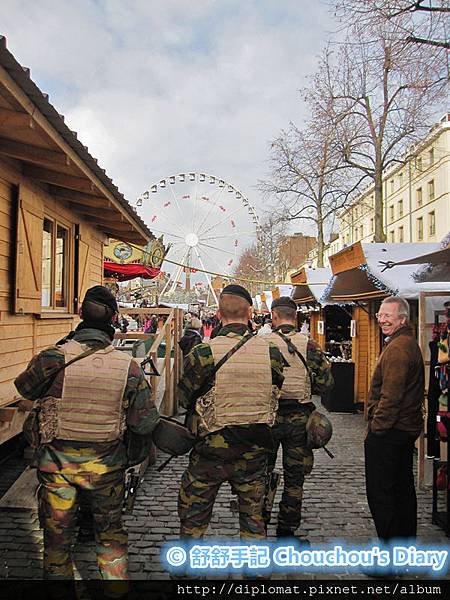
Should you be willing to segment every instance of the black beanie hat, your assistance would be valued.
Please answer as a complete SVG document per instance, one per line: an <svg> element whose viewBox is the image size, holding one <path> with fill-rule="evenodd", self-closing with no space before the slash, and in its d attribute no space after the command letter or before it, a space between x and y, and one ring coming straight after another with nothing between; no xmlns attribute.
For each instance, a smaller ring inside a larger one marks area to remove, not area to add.
<svg viewBox="0 0 450 600"><path fill-rule="evenodd" d="M87 290L83 302L88 301L103 305L109 308L114 312L119 312L118 305L116 299L110 290L106 286L97 285Z"/></svg>
<svg viewBox="0 0 450 600"><path fill-rule="evenodd" d="M290 297L286 296L281 296L273 301L271 305L271 310L278 307L286 307L290 308L294 310L297 310L297 306L296 304Z"/></svg>
<svg viewBox="0 0 450 600"><path fill-rule="evenodd" d="M232 295L240 297L246 300L250 306L254 305L250 294L243 286L236 284L231 284L222 289L221 295Z"/></svg>

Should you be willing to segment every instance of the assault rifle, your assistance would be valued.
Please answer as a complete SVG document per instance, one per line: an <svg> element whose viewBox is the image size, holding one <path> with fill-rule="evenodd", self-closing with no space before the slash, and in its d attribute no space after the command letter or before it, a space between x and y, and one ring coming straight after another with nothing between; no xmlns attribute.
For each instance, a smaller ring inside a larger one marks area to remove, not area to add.
<svg viewBox="0 0 450 600"><path fill-rule="evenodd" d="M266 528L266 531L270 521L275 497L278 485L281 477L280 473L273 471L268 476L266 480L266 487L262 513Z"/></svg>
<svg viewBox="0 0 450 600"><path fill-rule="evenodd" d="M136 493L139 485L141 482L141 476L139 470L136 470L136 466L126 471L125 482L125 491L123 507L122 512L132 514L136 497Z"/></svg>

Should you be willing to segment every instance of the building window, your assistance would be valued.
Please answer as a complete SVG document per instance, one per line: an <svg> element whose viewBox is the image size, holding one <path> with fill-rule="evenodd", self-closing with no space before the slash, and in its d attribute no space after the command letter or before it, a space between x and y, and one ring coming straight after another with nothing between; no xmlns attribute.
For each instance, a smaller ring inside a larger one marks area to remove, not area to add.
<svg viewBox="0 0 450 600"><path fill-rule="evenodd" d="M421 207L423 203L423 198L422 189L421 187L416 190L416 203L417 207Z"/></svg>
<svg viewBox="0 0 450 600"><path fill-rule="evenodd" d="M423 166L422 157L417 157L416 162L416 166L417 170L421 172L423 170Z"/></svg>
<svg viewBox="0 0 450 600"><path fill-rule="evenodd" d="M403 216L403 201L401 198L398 203L398 216L401 217Z"/></svg>
<svg viewBox="0 0 450 600"><path fill-rule="evenodd" d="M50 309L59 309L68 307L68 270L69 248L69 230L61 224L54 220L44 217L43 226L42 271L42 307Z"/></svg>
<svg viewBox="0 0 450 600"><path fill-rule="evenodd" d="M360 238L361 240L364 236L364 227L362 224L360 227Z"/></svg>
<svg viewBox="0 0 450 600"><path fill-rule="evenodd" d="M394 244L395 240L394 230L393 230L389 232L389 242Z"/></svg>
<svg viewBox="0 0 450 600"><path fill-rule="evenodd" d="M404 241L404 229L402 225L398 230L398 241L399 243L403 243Z"/></svg>
<svg viewBox="0 0 450 600"><path fill-rule="evenodd" d="M389 208L389 215L390 221L394 221L394 207L392 204Z"/></svg>
<svg viewBox="0 0 450 600"><path fill-rule="evenodd" d="M435 235L436 231L435 224L435 212L433 211L428 214L429 236L430 235L431 236Z"/></svg>
<svg viewBox="0 0 450 600"><path fill-rule="evenodd" d="M432 180L428 182L428 201L430 201L434 200L435 196L435 191L434 180Z"/></svg>
<svg viewBox="0 0 450 600"><path fill-rule="evenodd" d="M399 187L402 187L403 183L403 172L402 172L400 173L399 173L398 177Z"/></svg>
<svg viewBox="0 0 450 600"><path fill-rule="evenodd" d="M417 219L417 237L418 241L424 240L423 239L423 217L421 217Z"/></svg>
<svg viewBox="0 0 450 600"><path fill-rule="evenodd" d="M435 158L434 155L434 148L431 148L429 151L429 164L431 167L434 163Z"/></svg>
<svg viewBox="0 0 450 600"><path fill-rule="evenodd" d="M391 179L390 182L390 193L392 194L394 191L394 179Z"/></svg>
<svg viewBox="0 0 450 600"><path fill-rule="evenodd" d="M374 220L373 216L370 220L370 232L373 233L374 231Z"/></svg>

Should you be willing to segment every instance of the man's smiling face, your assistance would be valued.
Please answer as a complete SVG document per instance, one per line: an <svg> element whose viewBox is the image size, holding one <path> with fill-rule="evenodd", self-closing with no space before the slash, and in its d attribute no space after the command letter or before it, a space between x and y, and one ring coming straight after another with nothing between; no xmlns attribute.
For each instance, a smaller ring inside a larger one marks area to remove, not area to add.
<svg viewBox="0 0 450 600"><path fill-rule="evenodd" d="M377 315L378 322L383 334L386 336L390 336L407 322L407 318L405 314L399 315L398 312L400 308L399 304L392 302L387 303L382 303L378 312Z"/></svg>

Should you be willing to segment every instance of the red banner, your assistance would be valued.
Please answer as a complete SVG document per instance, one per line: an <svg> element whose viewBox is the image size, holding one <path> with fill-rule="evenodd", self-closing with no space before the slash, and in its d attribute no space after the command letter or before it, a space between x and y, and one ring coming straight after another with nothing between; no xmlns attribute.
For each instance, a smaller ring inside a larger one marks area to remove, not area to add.
<svg viewBox="0 0 450 600"><path fill-rule="evenodd" d="M126 281L134 278L141 277L145 279L152 279L158 276L160 272L159 268L150 267L135 263L127 264L120 264L109 261L104 261L104 275L110 277L115 277L120 281Z"/></svg>

